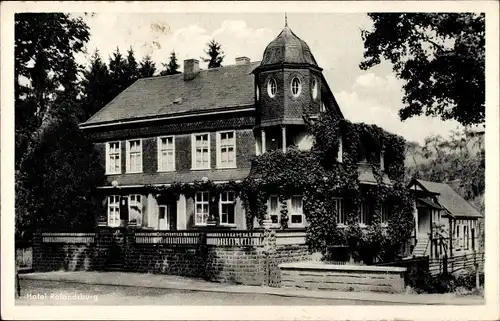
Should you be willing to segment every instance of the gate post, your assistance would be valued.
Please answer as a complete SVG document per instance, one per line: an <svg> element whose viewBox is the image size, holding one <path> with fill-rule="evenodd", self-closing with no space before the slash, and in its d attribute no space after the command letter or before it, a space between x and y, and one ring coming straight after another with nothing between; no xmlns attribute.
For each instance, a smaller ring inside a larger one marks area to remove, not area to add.
<svg viewBox="0 0 500 321"><path fill-rule="evenodd" d="M265 273L265 278L264 278L266 286L271 286L273 282L272 281L272 277L273 269L276 269L274 262L274 254L276 250L276 237L275 233L271 228L272 220L268 219L263 220L264 232L264 245L265 267L264 269Z"/></svg>

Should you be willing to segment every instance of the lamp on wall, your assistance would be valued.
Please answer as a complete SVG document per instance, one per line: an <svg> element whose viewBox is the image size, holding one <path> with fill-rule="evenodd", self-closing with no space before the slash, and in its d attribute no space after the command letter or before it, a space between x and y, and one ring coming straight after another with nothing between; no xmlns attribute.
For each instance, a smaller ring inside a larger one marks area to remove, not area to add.
<svg viewBox="0 0 500 321"><path fill-rule="evenodd" d="M116 188L117 186L118 188L119 183L117 182L119 181L113 180L111 183L112 186Z"/></svg>

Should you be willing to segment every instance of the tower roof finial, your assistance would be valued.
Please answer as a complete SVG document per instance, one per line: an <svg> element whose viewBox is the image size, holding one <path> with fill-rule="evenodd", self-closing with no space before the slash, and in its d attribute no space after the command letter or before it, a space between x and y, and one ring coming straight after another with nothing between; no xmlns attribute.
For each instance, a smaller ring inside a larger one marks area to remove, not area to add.
<svg viewBox="0 0 500 321"><path fill-rule="evenodd" d="M285 11L285 27L289 26L288 25L287 20L287 14Z"/></svg>

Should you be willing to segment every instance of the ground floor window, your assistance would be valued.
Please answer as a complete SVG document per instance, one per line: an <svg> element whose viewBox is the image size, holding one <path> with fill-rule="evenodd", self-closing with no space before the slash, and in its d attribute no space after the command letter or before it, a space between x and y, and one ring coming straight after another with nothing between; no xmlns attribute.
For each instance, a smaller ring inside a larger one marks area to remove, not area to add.
<svg viewBox="0 0 500 321"><path fill-rule="evenodd" d="M303 211L302 202L303 197L298 195L296 195L291 197L290 205L290 226L294 226L303 225L304 223Z"/></svg>
<svg viewBox="0 0 500 321"><path fill-rule="evenodd" d="M134 223L138 225L142 225L142 197L141 195L137 195L133 194L135 195L129 195L129 202L128 206L129 212L129 223Z"/></svg>
<svg viewBox="0 0 500 321"><path fill-rule="evenodd" d="M341 225L345 225L346 223L346 214L344 206L344 202L342 198L334 198L333 203L333 204L337 219L337 224Z"/></svg>
<svg viewBox="0 0 500 321"><path fill-rule="evenodd" d="M209 192L207 191L200 191L195 193L195 225L206 225L209 215Z"/></svg>
<svg viewBox="0 0 500 321"><path fill-rule="evenodd" d="M119 226L120 224L120 196L114 195L108 197L108 226Z"/></svg>
<svg viewBox="0 0 500 321"><path fill-rule="evenodd" d="M361 208L359 218L359 224L362 225L368 225L370 222L370 218L372 214L372 207L370 203L366 201L363 201L361 204Z"/></svg>
<svg viewBox="0 0 500 321"><path fill-rule="evenodd" d="M235 199L233 191L223 191L220 196L219 203L220 223L226 225L235 224Z"/></svg>
<svg viewBox="0 0 500 321"><path fill-rule="evenodd" d="M278 205L279 203L279 199L277 195L270 195L268 201L268 213L272 222L272 224L276 225L280 224L280 214Z"/></svg>
<svg viewBox="0 0 500 321"><path fill-rule="evenodd" d="M389 204L385 203L384 202L381 206L381 223L383 224L387 224L389 220L390 216L390 208Z"/></svg>

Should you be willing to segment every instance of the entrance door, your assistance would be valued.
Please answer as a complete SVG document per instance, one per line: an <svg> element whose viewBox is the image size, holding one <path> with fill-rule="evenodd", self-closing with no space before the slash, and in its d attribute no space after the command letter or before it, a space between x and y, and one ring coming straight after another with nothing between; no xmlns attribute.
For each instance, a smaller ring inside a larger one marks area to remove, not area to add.
<svg viewBox="0 0 500 321"><path fill-rule="evenodd" d="M430 212L428 208L423 207L419 207L418 210L418 237L421 238L428 238L428 233L430 233Z"/></svg>
<svg viewBox="0 0 500 321"><path fill-rule="evenodd" d="M169 204L163 205L159 205L159 214L158 218L159 218L158 226L160 230L176 230L177 217L176 216L176 209L174 204L170 203Z"/></svg>

